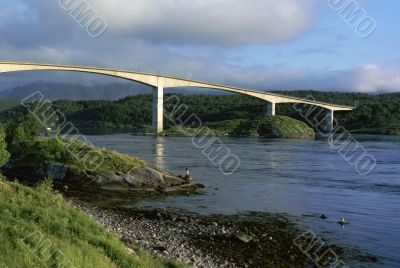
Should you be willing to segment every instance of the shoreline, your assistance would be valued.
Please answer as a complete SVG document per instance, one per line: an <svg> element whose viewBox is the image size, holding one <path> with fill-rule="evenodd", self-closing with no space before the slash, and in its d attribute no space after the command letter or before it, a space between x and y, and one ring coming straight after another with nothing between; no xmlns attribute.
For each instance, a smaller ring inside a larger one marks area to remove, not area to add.
<svg viewBox="0 0 400 268"><path fill-rule="evenodd" d="M156 134L149 132L136 132L130 128L91 128L89 129L82 129L82 133L86 135L109 135L124 134L128 134L132 136L141 137L145 136L151 137ZM376 132L372 131L354 129L356 130L349 130L350 133L356 135L367 135L382 136L386 136L399 137L400 134ZM260 138L265 139L265 137L260 137L249 135L233 135L225 133L221 133L217 131L213 131L213 135L216 137L239 138ZM164 133L158 136L165 137L188 137L188 135L181 134Z"/></svg>
<svg viewBox="0 0 400 268"><path fill-rule="evenodd" d="M143 247L149 250L154 254L195 267L269 267L279 265L299 266L303 267L309 265L309 259L291 242L300 232L293 223L283 217L272 215L267 219L268 225L254 222L243 221L233 216L208 216L177 212L173 212L163 209L154 210L115 208L104 208L83 202L76 198L66 199L76 208L88 214L96 221L111 231L118 233L127 246L134 250L138 250L138 247Z"/></svg>
<svg viewBox="0 0 400 268"><path fill-rule="evenodd" d="M307 229L290 216L281 214L251 212L232 215L201 215L194 213L168 210L164 209L146 209L119 207L103 207L82 201L76 197L70 197L66 199L76 208L88 214L97 222L109 230L118 234L127 247L134 251L144 248L158 256L180 262L193 267L278 267L314 267L312 261L293 241L303 234ZM330 248L345 262L377 262L378 258L360 250L352 248L344 248L333 244L327 243L324 250Z"/></svg>

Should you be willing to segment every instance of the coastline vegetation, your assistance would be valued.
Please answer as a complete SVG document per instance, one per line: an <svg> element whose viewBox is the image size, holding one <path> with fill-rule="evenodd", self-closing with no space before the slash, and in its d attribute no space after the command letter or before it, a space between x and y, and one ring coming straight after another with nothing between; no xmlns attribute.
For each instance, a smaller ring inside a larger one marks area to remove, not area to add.
<svg viewBox="0 0 400 268"><path fill-rule="evenodd" d="M84 213L77 210L58 193L53 190L53 183L52 179L46 179L34 187L28 187L21 184L17 181L9 182L2 174L0 176L0 266L11 267L117 267L183 267L179 264L153 255L148 251L137 246L133 249L129 249L117 236L108 231ZM63 141L58 138L40 138L36 137L39 128L38 124L33 117L29 116L22 121L16 121L0 131L0 166L4 166L12 156L31 165L35 165L39 162L49 162L69 159L70 155L66 151ZM118 168L123 169L131 159L125 161L127 156L115 153L108 153L112 156L103 168L108 169L110 165L119 164ZM136 161L137 165L141 165L145 162ZM7 150L7 145L11 149L11 154Z"/></svg>
<svg viewBox="0 0 400 268"><path fill-rule="evenodd" d="M400 134L400 112L398 108L400 104L400 94L392 94L372 95L357 93L339 93L311 91L286 91L278 93L305 98L313 98L317 100L345 105L356 106L357 110L350 112L336 112L335 117L341 126L352 132L374 134ZM151 95L138 95L115 101L98 100L94 101L57 101L53 102L54 109L60 110L74 125L80 129L100 128L105 129L121 128L130 129L135 132L148 133L151 129ZM216 131L221 130L226 133L233 130L240 122L244 128L244 132L249 132L252 126L240 120L252 121L266 114L266 103L255 98L239 95L177 95L181 103L188 106L187 115L195 114L202 120L203 124ZM27 114L26 108L20 106L15 106L0 112L0 122L4 123ZM277 114L290 117L300 121L307 122L294 108L292 104L279 104L277 108ZM167 102L164 107L167 113L173 111L175 105ZM166 120L166 129L172 127L171 132L175 132L173 122ZM300 104L298 107L306 113L311 107ZM324 112L317 120L323 120ZM164 99L169 99L167 94ZM192 122L187 122L189 127ZM255 132L250 131L249 135ZM318 113L318 108L314 114Z"/></svg>
<svg viewBox="0 0 400 268"><path fill-rule="evenodd" d="M95 222L87 215L75 209L59 194L53 192L50 181L46 181L34 188L27 187L17 182L10 182L0 181L0 236L0 250L1 254L0 263L6 267L40 267L44 265L48 267L127 267L182 267L175 263L152 255L143 249L134 251L135 255L119 239L116 235L111 233Z"/></svg>
<svg viewBox="0 0 400 268"><path fill-rule="evenodd" d="M112 170L117 170L121 172L127 172L133 168L147 167L147 163L139 158L114 151L109 151L94 147L78 140L71 140L60 136L50 137L38 137L42 126L32 115L28 115L19 120L15 120L6 125L5 129L4 138L14 163L18 168L36 167L43 164L51 164L56 162L67 165L78 175L85 172L86 167L84 162L74 157L77 155L83 156L96 154L102 158L98 166L93 172L100 174Z"/></svg>
<svg viewBox="0 0 400 268"><path fill-rule="evenodd" d="M162 135L169 136L191 136L198 135L196 136L210 135L220 137L224 136L243 137L253 137L276 138L314 138L315 134L313 129L303 122L286 116L269 116L265 115L253 120L245 119L240 119L226 120L219 122L208 123L203 127L199 128L193 127L174 126L169 128L162 133Z"/></svg>

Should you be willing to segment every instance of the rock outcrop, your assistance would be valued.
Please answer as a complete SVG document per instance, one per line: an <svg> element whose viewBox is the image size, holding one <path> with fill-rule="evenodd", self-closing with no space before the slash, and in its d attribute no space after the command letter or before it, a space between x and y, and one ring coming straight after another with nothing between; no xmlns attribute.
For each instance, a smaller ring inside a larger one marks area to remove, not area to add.
<svg viewBox="0 0 400 268"><path fill-rule="evenodd" d="M10 162L5 171L9 176L25 181L38 181L47 178L52 178L55 184L64 185L68 185L70 189L88 190L129 191L146 191L171 192L197 188L190 179L184 178L165 171L162 171L153 166L132 168L129 172L112 171L112 170L102 173L92 173L88 172L78 173L73 170L70 166L57 162L46 165L42 164L36 167L26 166L24 167L20 165L15 166Z"/></svg>
<svg viewBox="0 0 400 268"><path fill-rule="evenodd" d="M198 187L192 183L191 177L182 177L160 169L155 166L136 157L114 151L109 151L93 147L77 141L73 142L66 140L59 140L52 138L47 139L39 139L18 154L12 155L4 170L8 177L32 183L42 180L45 178L51 178L56 186L61 186L61 190L65 185L70 189L75 189L79 191L93 191L98 190L121 191L127 191L174 192L184 191L186 193ZM91 170L73 153L77 152L81 155L89 156L92 155L101 156L99 164L95 169Z"/></svg>
<svg viewBox="0 0 400 268"><path fill-rule="evenodd" d="M158 191L169 191L178 190L181 188L193 186L192 183L169 172L161 171L151 167L145 167L143 168L132 168L128 173L110 171L103 174L87 174L85 181L84 186L93 189L97 188L104 190L117 190ZM67 177L66 182L69 181Z"/></svg>

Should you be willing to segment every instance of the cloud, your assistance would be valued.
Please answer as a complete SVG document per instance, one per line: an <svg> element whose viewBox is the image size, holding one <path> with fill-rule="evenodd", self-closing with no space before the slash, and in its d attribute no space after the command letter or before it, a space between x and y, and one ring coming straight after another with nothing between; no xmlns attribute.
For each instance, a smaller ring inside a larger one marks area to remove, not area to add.
<svg viewBox="0 0 400 268"><path fill-rule="evenodd" d="M0 22L9 16L10 10L15 14L19 13L20 17L27 19L25 25L19 22L21 29L30 30L35 26L39 26L47 32L64 33L57 38L62 40L66 37L76 36L77 25L61 7L59 2L73 2L80 3L86 1L97 11L98 15L105 19L108 25L106 34L112 35L113 38L131 38L135 40L141 40L152 43L164 43L178 45L198 45L235 46L266 44L286 41L299 35L310 27L320 4L318 0L299 1L295 0L255 0L249 1L235 0L106 0L1 0L2 6L2 11L0 11ZM27 20L33 16L36 18L35 25L31 24ZM16 16L11 16L14 24Z"/></svg>
<svg viewBox="0 0 400 268"><path fill-rule="evenodd" d="M254 46L247 46L258 44L251 56L256 57L258 51L274 47L276 42L291 43L285 41L310 30L318 5L317 0L254 0L250 1L232 0L90 0L91 5L108 21L108 31L98 39L91 39L86 33L58 4L59 0L0 0L1 7L0 14L0 59L26 61L59 63L81 65L101 66L160 73L261 90L305 89L370 92L384 91L391 92L400 91L400 61L389 65L366 64L354 67L350 62L347 69L315 68L291 68L290 58L286 57L287 61L283 60L281 65L262 65L252 66L250 62L242 66L240 60L232 64L232 56L244 59ZM95 76L60 73L21 74L0 75L1 86L10 86L36 80L86 81L91 83L105 80ZM302 50L292 46L282 54L306 54L310 56L317 54L341 56L337 49L325 49L314 43L308 45L300 42ZM283 44L282 49L289 48ZM334 39L337 34L332 33Z"/></svg>
<svg viewBox="0 0 400 268"><path fill-rule="evenodd" d="M206 57L190 55L177 57L175 52L165 50L156 46L152 47L145 44L137 44L120 50L135 56L135 67L131 67L130 58L124 58L122 53L117 55L102 62L101 66L107 66L111 68L119 68L131 70L146 71L181 77L258 90L299 90L346 91L370 93L387 92L400 92L400 66L382 66L371 64L367 64L346 69L312 68L291 68L279 66L274 67L258 66L241 67L227 64L223 55L216 53L208 55L213 58L212 62ZM0 85L4 85L8 88L15 85L15 81L26 83L33 82L37 80L45 80L68 82L72 81L92 84L114 82L119 80L111 80L102 76L97 76L84 74L44 72L46 73L24 73L4 74L0 75ZM82 62L91 62L98 52L80 54L80 51L71 50L67 53L69 57L74 58L82 57ZM66 57L65 53L61 51L57 58ZM115 63L114 59L118 59L118 64ZM56 50L50 53L58 54ZM97 65L93 63L88 65Z"/></svg>
<svg viewBox="0 0 400 268"><path fill-rule="evenodd" d="M231 46L272 43L285 41L296 36L306 30L310 25L313 19L317 4L316 0L301 1L291 0L254 0L248 1L236 0L117 0L92 0L91 3L108 22L110 32L119 36L119 34L138 37L150 41L173 43L187 43L191 44L196 43Z"/></svg>
<svg viewBox="0 0 400 268"><path fill-rule="evenodd" d="M351 74L352 78L349 78L349 82L353 83L353 87L356 91L363 92L375 92L379 91L392 92L400 92L400 73L399 69L385 68L372 64L367 64L362 66L357 67Z"/></svg>
<svg viewBox="0 0 400 268"><path fill-rule="evenodd" d="M128 41L133 44L137 42L145 42L152 45L162 46L171 45L178 47L214 46L222 49L226 47L238 47L250 45L260 45L286 41L300 35L311 26L319 5L317 0L300 1L296 0L254 0L250 1L234 0L125 0L87 0L100 16L104 18L108 24L107 30L101 39L91 40L87 34L59 4L60 0L0 0L2 8L0 12L0 31L2 38L0 42L22 49L26 48L31 49L41 46L52 47L56 49L80 49L85 50L92 49L105 43L111 48L120 42ZM66 0L64 2L83 2L86 0Z"/></svg>
<svg viewBox="0 0 400 268"><path fill-rule="evenodd" d="M226 69L223 73L230 75L229 81L234 84L261 90L311 90L334 91L347 91L367 93L400 92L400 65L395 68L391 68L370 64L366 64L361 66L356 66L352 68L336 70L332 69L302 69L280 68L262 68L258 67L237 69L237 68Z"/></svg>

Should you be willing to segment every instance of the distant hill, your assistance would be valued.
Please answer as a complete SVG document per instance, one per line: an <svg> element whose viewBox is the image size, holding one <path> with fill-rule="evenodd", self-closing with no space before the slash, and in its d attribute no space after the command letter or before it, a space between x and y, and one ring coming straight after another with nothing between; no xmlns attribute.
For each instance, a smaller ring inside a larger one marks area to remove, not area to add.
<svg viewBox="0 0 400 268"><path fill-rule="evenodd" d="M150 87L140 84L131 82L123 83L118 83L98 84L89 86L77 83L67 83L45 82L39 81L37 82L16 87L10 90L0 92L0 97L19 101L29 96L35 92L40 91L47 99L52 101L61 100L81 101L88 100L117 100L122 99L128 96L151 94L152 92ZM203 89L199 90L183 88L177 88L173 89L168 89L168 93L193 94L199 94L203 93L208 94L214 94L213 90ZM222 91L218 94L224 94Z"/></svg>
<svg viewBox="0 0 400 268"><path fill-rule="evenodd" d="M55 100L71 100L75 101L82 100L117 100L127 96L151 93L150 88L140 84L132 83L117 83L103 84L88 86L80 84L76 84L48 82L37 82L25 85L18 86L8 91L0 92L1 97L14 100L21 100L39 90L47 99L54 101Z"/></svg>

